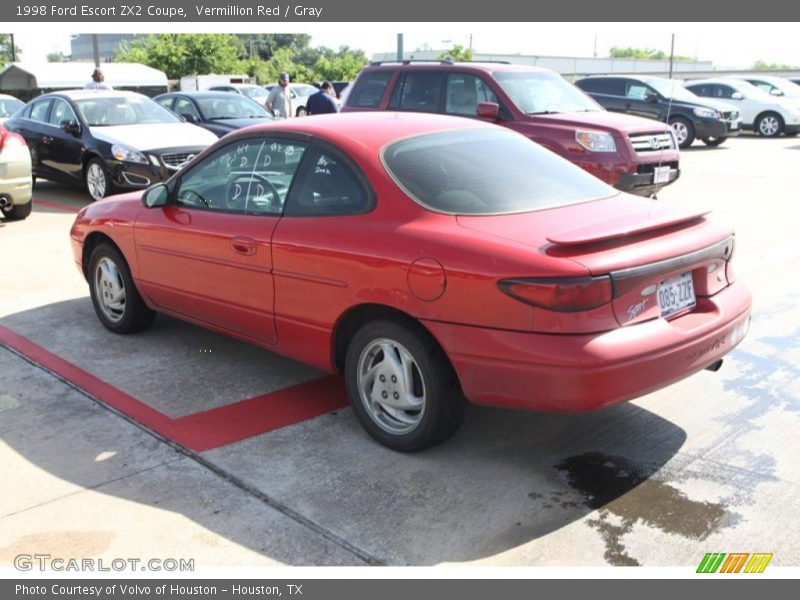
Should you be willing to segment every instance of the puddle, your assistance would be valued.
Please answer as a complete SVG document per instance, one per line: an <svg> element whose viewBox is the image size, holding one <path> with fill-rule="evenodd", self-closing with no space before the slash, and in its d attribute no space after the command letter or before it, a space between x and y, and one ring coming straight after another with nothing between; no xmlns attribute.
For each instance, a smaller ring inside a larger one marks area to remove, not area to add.
<svg viewBox="0 0 800 600"><path fill-rule="evenodd" d="M622 457L593 452L567 458L555 467L566 474L568 483L585 497L584 504L600 513L587 523L598 531L606 546L605 559L611 564L617 566L633 566L641 564L628 554L622 542L623 536L632 531L633 526L638 523L672 534L695 540L703 540L711 533L734 522L734 516L720 503L692 501L685 493L666 483L653 478L656 468L638 464Z"/></svg>

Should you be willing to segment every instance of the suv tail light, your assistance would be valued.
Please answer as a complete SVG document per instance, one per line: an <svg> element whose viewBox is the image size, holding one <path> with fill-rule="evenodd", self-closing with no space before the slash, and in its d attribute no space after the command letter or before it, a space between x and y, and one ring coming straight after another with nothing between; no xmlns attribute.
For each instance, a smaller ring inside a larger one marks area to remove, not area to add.
<svg viewBox="0 0 800 600"><path fill-rule="evenodd" d="M600 277L562 278L529 278L504 280L499 282L499 288L508 295L526 304L560 312L576 312L590 310L608 303L612 300L612 285L610 276Z"/></svg>
<svg viewBox="0 0 800 600"><path fill-rule="evenodd" d="M6 128L0 125L0 153L7 147L11 148L14 147L26 147L27 145L23 137L19 134L8 131Z"/></svg>

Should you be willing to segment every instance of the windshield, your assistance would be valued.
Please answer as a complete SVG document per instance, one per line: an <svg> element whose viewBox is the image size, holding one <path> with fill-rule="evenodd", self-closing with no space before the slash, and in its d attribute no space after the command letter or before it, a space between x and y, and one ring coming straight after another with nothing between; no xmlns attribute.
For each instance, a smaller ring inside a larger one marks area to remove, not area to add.
<svg viewBox="0 0 800 600"><path fill-rule="evenodd" d="M612 196L618 192L590 174L519 134L497 128L493 129L447 131L408 138L386 146L382 155L387 170L412 198L430 210L451 214L480 215L525 212L555 207Z"/></svg>
<svg viewBox="0 0 800 600"><path fill-rule="evenodd" d="M0 98L0 117L9 117L23 107L24 107L24 103L18 100L11 98Z"/></svg>
<svg viewBox="0 0 800 600"><path fill-rule="evenodd" d="M174 114L148 98L144 97L130 96L132 97L111 97L91 98L76 100L75 104L89 127L100 126L114 126L159 123L181 123L180 119Z"/></svg>
<svg viewBox="0 0 800 600"><path fill-rule="evenodd" d="M258 86L250 86L248 87L243 87L242 90L245 95L251 98L260 98L265 97L268 95L267 91L262 88Z"/></svg>
<svg viewBox="0 0 800 600"><path fill-rule="evenodd" d="M520 110L528 114L540 114L574 112L592 112L605 110L593 100L576 87L569 83L558 74L546 72L524 71L501 71L493 74L498 83Z"/></svg>
<svg viewBox="0 0 800 600"><path fill-rule="evenodd" d="M263 106L246 97L238 95L230 94L223 98L216 97L202 98L196 100L201 112L208 120L222 119L267 118L269 115Z"/></svg>
<svg viewBox="0 0 800 600"><path fill-rule="evenodd" d="M682 100L690 102L697 102L701 99L697 95L684 87L682 82L676 80L664 79L645 79L644 81L652 87L659 93L666 98L671 98L675 100Z"/></svg>
<svg viewBox="0 0 800 600"><path fill-rule="evenodd" d="M777 78L771 78L763 81L763 83L757 80L752 81L753 85L762 91L768 94L770 93L773 87L783 92L783 95L787 97L800 97L800 86L791 82Z"/></svg>

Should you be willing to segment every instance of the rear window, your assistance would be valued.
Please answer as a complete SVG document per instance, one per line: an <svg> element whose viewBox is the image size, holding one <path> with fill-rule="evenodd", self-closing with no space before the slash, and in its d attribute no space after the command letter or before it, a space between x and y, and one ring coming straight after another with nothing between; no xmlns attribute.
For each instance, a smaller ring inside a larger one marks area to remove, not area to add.
<svg viewBox="0 0 800 600"><path fill-rule="evenodd" d="M576 166L517 133L499 129L495 130L461 130L422 135L393 143L383 150L383 161L388 171L412 198L430 210L452 214L480 215L525 212L566 205L611 196L618 192Z"/></svg>
<svg viewBox="0 0 800 600"><path fill-rule="evenodd" d="M353 89L348 96L347 105L351 107L366 108L379 108L382 96L392 74L392 71L376 71L368 73L363 73L356 82Z"/></svg>

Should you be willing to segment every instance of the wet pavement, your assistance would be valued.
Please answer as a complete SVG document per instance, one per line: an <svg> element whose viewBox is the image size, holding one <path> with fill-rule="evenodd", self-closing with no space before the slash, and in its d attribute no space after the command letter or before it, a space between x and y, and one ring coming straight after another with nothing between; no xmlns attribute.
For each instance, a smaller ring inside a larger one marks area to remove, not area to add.
<svg viewBox="0 0 800 600"><path fill-rule="evenodd" d="M250 345L160 315L147 332L123 338L106 332L95 318L86 286L72 262L67 235L75 210L87 202L81 193L46 181L36 186L34 215L22 223L0 223L0 251L6 257L0 289L0 326L28 341L26 348L0 351L0 477L12 492L0 495L0 567L22 552L70 552L83 556L194 556L199 567L289 565L426 565L459 564L549 566L679 566L693 571L707 552L773 552L773 566L800 566L800 435L800 245L795 234L800 212L796 197L797 139L764 140L745 135L714 150L698 147L682 153L682 179L661 193L662 201L710 206L717 217L737 224L736 271L754 294L754 310L750 333L717 373L704 372L630 403L584 415L529 414L470 406L462 429L450 442L423 453L401 456L375 444L358 425L350 409L333 402L305 414L193 452L169 436L173 424L200 414L218 420L236 411L236 418L247 422L252 399L274 399L285 390L308 390L323 374ZM156 421L147 421L96 402L97 394L138 402ZM60 378L29 360L32 347L62 360ZM322 392L335 400L338 383L330 380ZM68 383L70 372L95 390Z"/></svg>

